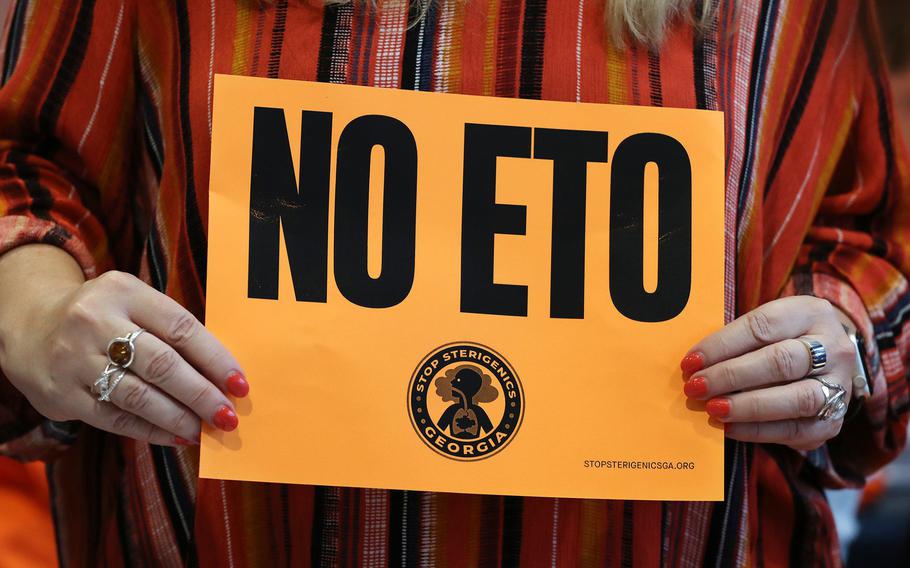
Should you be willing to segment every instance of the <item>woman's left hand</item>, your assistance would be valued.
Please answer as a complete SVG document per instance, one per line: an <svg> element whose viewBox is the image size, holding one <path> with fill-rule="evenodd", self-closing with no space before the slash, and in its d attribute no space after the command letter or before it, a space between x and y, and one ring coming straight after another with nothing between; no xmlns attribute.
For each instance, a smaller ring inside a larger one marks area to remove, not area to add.
<svg viewBox="0 0 910 568"><path fill-rule="evenodd" d="M817 415L825 403L825 389L819 380L808 377L811 366L809 350L799 339L816 340L825 347L828 363L812 376L840 386L846 390L844 402L849 404L856 367L854 347L843 326L841 312L827 301L810 296L795 296L772 301L742 316L695 345L683 360L682 366L686 383L683 389L689 398L707 401L706 410L714 418L724 423L726 436L741 441L784 444L798 450L816 449L838 434L844 420L820 420Z"/></svg>

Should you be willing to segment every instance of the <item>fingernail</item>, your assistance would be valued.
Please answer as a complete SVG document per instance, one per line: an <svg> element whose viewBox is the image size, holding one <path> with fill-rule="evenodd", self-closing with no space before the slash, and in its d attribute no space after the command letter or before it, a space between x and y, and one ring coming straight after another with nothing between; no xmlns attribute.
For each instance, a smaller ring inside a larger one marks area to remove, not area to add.
<svg viewBox="0 0 910 568"><path fill-rule="evenodd" d="M708 418L708 424L713 427L719 429L724 429L725 431L728 424L711 417Z"/></svg>
<svg viewBox="0 0 910 568"><path fill-rule="evenodd" d="M708 390L708 386L704 377L693 377L686 382L684 386L685 395L691 398L700 398L707 394Z"/></svg>
<svg viewBox="0 0 910 568"><path fill-rule="evenodd" d="M729 415L731 406L729 399L725 398L715 398L707 401L705 408L707 412L711 417L718 418L723 418Z"/></svg>
<svg viewBox="0 0 910 568"><path fill-rule="evenodd" d="M684 378L688 379L693 374L703 369L705 365L705 359L703 353L699 352L693 352L686 355L682 360L680 364L680 367L683 373Z"/></svg>
<svg viewBox="0 0 910 568"><path fill-rule="evenodd" d="M174 442L179 445L188 446L198 445L199 442L186 439L179 436L174 436Z"/></svg>
<svg viewBox="0 0 910 568"><path fill-rule="evenodd" d="M237 428L239 421L237 416L233 410L225 405L220 407L213 417L213 422L216 427L226 432L230 432Z"/></svg>
<svg viewBox="0 0 910 568"><path fill-rule="evenodd" d="M250 389L249 384L242 373L235 371L228 376L227 383L227 389L231 395L240 398L247 396Z"/></svg>

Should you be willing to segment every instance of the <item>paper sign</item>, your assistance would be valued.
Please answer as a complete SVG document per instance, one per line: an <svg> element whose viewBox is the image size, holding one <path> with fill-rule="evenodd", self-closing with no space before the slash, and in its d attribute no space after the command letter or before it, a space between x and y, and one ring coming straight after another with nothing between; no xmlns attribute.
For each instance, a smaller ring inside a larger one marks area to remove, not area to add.
<svg viewBox="0 0 910 568"><path fill-rule="evenodd" d="M723 432L683 396L679 361L691 344L724 325L724 147L722 114L704 111L520 100L226 76L215 77L207 287L207 326L237 355L251 383L251 396L238 402L240 429L228 434L207 430L202 443L201 476L223 479L512 495L674 500L717 500L723 497Z"/></svg>

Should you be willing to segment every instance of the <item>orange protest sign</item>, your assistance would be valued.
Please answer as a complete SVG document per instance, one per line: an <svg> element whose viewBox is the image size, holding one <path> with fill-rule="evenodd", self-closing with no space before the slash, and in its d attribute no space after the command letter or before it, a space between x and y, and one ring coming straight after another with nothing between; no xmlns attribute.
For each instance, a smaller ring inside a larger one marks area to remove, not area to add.
<svg viewBox="0 0 910 568"><path fill-rule="evenodd" d="M227 479L475 493L601 498L715 500L723 497L723 433L683 397L679 361L691 344L724 324L724 171L722 114L716 112L490 98L218 75L215 84L211 178L206 324L240 359L252 385L251 397L237 402L241 428L231 434L207 430L202 443L201 476Z"/></svg>

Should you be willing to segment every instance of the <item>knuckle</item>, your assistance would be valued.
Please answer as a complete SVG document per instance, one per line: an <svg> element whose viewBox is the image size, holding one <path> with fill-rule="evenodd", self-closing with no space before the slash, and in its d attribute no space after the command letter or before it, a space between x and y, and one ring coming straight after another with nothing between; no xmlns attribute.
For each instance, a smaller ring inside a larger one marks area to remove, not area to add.
<svg viewBox="0 0 910 568"><path fill-rule="evenodd" d="M803 451L810 452L817 450L825 444L827 440L827 436L820 438L815 435L811 436L807 436L805 439L797 441L793 446L795 448Z"/></svg>
<svg viewBox="0 0 910 568"><path fill-rule="evenodd" d="M762 424L755 422L752 423L744 424L744 433L748 438L752 440L759 440L762 433Z"/></svg>
<svg viewBox="0 0 910 568"><path fill-rule="evenodd" d="M77 299L70 304L66 310L65 315L65 319L70 323L80 328L95 329L100 323L99 311L94 305L90 297L84 296Z"/></svg>
<svg viewBox="0 0 910 568"><path fill-rule="evenodd" d="M771 349L769 354L772 370L775 374L777 378L784 379L789 379L794 377L795 365L794 357L791 351L786 347L782 345L777 345Z"/></svg>
<svg viewBox="0 0 910 568"><path fill-rule="evenodd" d="M49 342L48 349L49 364L52 372L64 369L58 369L58 366L71 367L75 351L71 343L67 340L57 335Z"/></svg>
<svg viewBox="0 0 910 568"><path fill-rule="evenodd" d="M855 356L855 349L852 342L845 336L836 341L833 347L834 354L833 354L836 359L843 362L852 362Z"/></svg>
<svg viewBox="0 0 910 568"><path fill-rule="evenodd" d="M773 336L773 323L770 318L765 312L759 311L750 312L746 317L747 325L753 339L761 343L766 343L770 342Z"/></svg>
<svg viewBox="0 0 910 568"><path fill-rule="evenodd" d="M824 298L817 297L813 296L812 299L811 308L814 313L818 315L822 315L833 314L833 306L830 301Z"/></svg>
<svg viewBox="0 0 910 568"><path fill-rule="evenodd" d="M135 416L127 412L119 412L114 418L112 422L112 427L115 432L125 434L131 437L136 433L137 419Z"/></svg>
<svg viewBox="0 0 910 568"><path fill-rule="evenodd" d="M123 397L123 403L125 408L133 412L140 413L148 407L151 399L149 387L140 381L137 381L127 389Z"/></svg>
<svg viewBox="0 0 910 568"><path fill-rule="evenodd" d="M200 369L201 373L206 376L210 376L210 370L219 369L224 367L225 361L230 359L219 349L210 349L203 365Z"/></svg>
<svg viewBox="0 0 910 568"><path fill-rule="evenodd" d="M119 291L127 288L133 283L134 277L121 271L113 270L106 272L96 278L97 283L109 290Z"/></svg>
<svg viewBox="0 0 910 568"><path fill-rule="evenodd" d="M717 353L734 353L738 348L736 338L724 333L720 333L713 337L715 342L716 342L715 349Z"/></svg>
<svg viewBox="0 0 910 568"><path fill-rule="evenodd" d="M819 399L820 393L817 388L813 388L816 385L810 384L805 387L801 388L797 391L796 402L798 416L803 417L811 417L815 415L822 404Z"/></svg>
<svg viewBox="0 0 910 568"><path fill-rule="evenodd" d="M800 438L803 431L803 427L801 422L797 420L789 420L785 422L786 428L786 438L789 440L796 440Z"/></svg>
<svg viewBox="0 0 910 568"><path fill-rule="evenodd" d="M189 312L184 312L175 319L167 333L166 338L171 345L178 346L184 345L193 338L197 331L198 322Z"/></svg>
<svg viewBox="0 0 910 568"><path fill-rule="evenodd" d="M716 377L718 386L725 391L737 390L737 377L734 368L729 364L719 365L717 372L717 376Z"/></svg>
<svg viewBox="0 0 910 568"><path fill-rule="evenodd" d="M75 418L68 413L61 407L60 402L63 398L59 397L51 384L40 389L28 398L30 403L37 412L48 419L56 422L69 420Z"/></svg>
<svg viewBox="0 0 910 568"><path fill-rule="evenodd" d="M839 434L843 426L844 421L842 419L831 422L828 428L825 442L833 438Z"/></svg>
<svg viewBox="0 0 910 568"><path fill-rule="evenodd" d="M161 384L168 381L172 376L177 364L177 356L175 352L169 349L161 349L153 355L148 364L146 380L156 384Z"/></svg>
<svg viewBox="0 0 910 568"><path fill-rule="evenodd" d="M145 423L142 427L139 435L137 439L151 444L154 440L157 429L155 426L149 423Z"/></svg>
<svg viewBox="0 0 910 568"><path fill-rule="evenodd" d="M181 432L193 432L199 429L199 419L191 413L186 411L181 411L173 422L174 426L174 431Z"/></svg>
<svg viewBox="0 0 910 568"><path fill-rule="evenodd" d="M202 385L191 395L188 401L188 406L195 409L199 407L206 398L210 391L209 387L206 385Z"/></svg>
<svg viewBox="0 0 910 568"><path fill-rule="evenodd" d="M750 396L746 398L747 402L747 411L750 418L756 419L764 416L765 404L760 396Z"/></svg>
<svg viewBox="0 0 910 568"><path fill-rule="evenodd" d="M38 413L53 421L65 421L80 418L73 413L71 403L74 388L79 389L84 388L84 386L71 380L59 378L59 375L52 375L48 380L42 381L33 388L23 392L29 402ZM0 371L0 377L2 377L2 371Z"/></svg>

